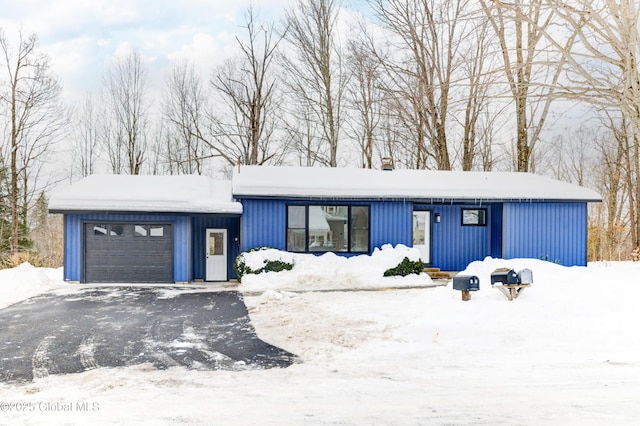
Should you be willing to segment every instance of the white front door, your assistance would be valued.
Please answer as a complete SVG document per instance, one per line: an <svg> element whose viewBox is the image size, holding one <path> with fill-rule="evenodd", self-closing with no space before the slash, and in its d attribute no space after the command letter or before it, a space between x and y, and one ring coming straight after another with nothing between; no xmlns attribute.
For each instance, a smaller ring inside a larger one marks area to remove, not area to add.
<svg viewBox="0 0 640 426"><path fill-rule="evenodd" d="M206 232L205 246L206 254L206 281L227 281L227 229L207 229Z"/></svg>
<svg viewBox="0 0 640 426"><path fill-rule="evenodd" d="M431 211L413 211L413 246L419 250L423 263L427 264L431 264Z"/></svg>

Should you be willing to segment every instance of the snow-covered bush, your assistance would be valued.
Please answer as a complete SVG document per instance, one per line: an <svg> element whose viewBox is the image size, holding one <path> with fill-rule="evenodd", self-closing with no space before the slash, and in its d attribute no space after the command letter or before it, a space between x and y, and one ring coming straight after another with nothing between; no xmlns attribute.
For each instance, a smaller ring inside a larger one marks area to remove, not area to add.
<svg viewBox="0 0 640 426"><path fill-rule="evenodd" d="M234 263L234 267L238 279L241 283L242 276L249 274L259 274L263 272L277 272L285 270L291 270L293 267L293 256L289 253L269 247L256 247L248 250L238 255ZM250 253L252 255L246 255Z"/></svg>
<svg viewBox="0 0 640 426"><path fill-rule="evenodd" d="M342 256L332 252L327 252L322 254L294 253L270 249L256 250L243 254L243 264L255 270L265 267L264 259L277 260L293 264L293 269L277 273L244 275L240 288L244 290L290 289L323 290L378 288L429 285L433 283L426 273L414 273L422 270L422 263L419 249L399 244L395 246L386 244L374 249L372 253L350 256ZM392 269L396 276L384 276L385 271ZM404 272L404 276L396 272Z"/></svg>
<svg viewBox="0 0 640 426"><path fill-rule="evenodd" d="M414 261L410 260L408 257L404 257L402 261L396 266L388 269L382 274L386 277L391 276L406 276L412 274L420 274L423 270L424 267L421 259Z"/></svg>

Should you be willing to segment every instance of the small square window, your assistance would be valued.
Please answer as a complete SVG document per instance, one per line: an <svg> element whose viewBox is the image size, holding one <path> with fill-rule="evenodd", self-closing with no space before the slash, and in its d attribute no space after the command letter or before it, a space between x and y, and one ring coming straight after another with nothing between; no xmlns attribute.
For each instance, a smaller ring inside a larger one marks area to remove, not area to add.
<svg viewBox="0 0 640 426"><path fill-rule="evenodd" d="M124 232L124 226L122 225L111 225L111 229L109 235L112 236L122 236Z"/></svg>
<svg viewBox="0 0 640 426"><path fill-rule="evenodd" d="M139 237L146 237L148 234L148 227L145 225L134 225L134 236Z"/></svg>
<svg viewBox="0 0 640 426"><path fill-rule="evenodd" d="M164 235L164 226L162 225L153 225L149 226L149 235L152 237L163 237Z"/></svg>
<svg viewBox="0 0 640 426"><path fill-rule="evenodd" d="M104 224L99 224L97 225L93 225L93 234L97 236L107 236L108 233L107 228L108 225Z"/></svg>
<svg viewBox="0 0 640 426"><path fill-rule="evenodd" d="M462 208L462 226L486 226L487 222L486 220L487 216L487 210L483 208L481 209L474 209Z"/></svg>

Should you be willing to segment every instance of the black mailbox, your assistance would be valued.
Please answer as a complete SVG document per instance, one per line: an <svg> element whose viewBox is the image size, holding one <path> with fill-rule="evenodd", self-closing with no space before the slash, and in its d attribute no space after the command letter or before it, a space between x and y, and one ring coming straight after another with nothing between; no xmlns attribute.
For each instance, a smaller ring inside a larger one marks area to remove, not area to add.
<svg viewBox="0 0 640 426"><path fill-rule="evenodd" d="M476 276L458 275L453 278L453 290L470 291L479 291L479 278Z"/></svg>
<svg viewBox="0 0 640 426"><path fill-rule="evenodd" d="M515 284L519 284L519 278L517 273L513 269L505 268L500 268L491 273L491 284L493 285L497 283L500 283L504 285Z"/></svg>

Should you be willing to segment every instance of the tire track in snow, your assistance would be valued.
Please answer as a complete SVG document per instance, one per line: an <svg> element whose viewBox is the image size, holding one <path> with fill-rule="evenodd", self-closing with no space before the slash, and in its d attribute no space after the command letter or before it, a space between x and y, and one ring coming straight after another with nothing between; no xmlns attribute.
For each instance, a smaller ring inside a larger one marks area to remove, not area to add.
<svg viewBox="0 0 640 426"><path fill-rule="evenodd" d="M97 369L98 365L95 360L95 348L94 335L89 335L91 336L83 338L81 343L78 348L76 354L78 354L80 358L80 362L84 370Z"/></svg>
<svg viewBox="0 0 640 426"><path fill-rule="evenodd" d="M54 364L49 357L49 347L54 341L56 337L54 336L46 336L37 346L32 357L32 374L34 379L46 377L52 372L56 371Z"/></svg>

